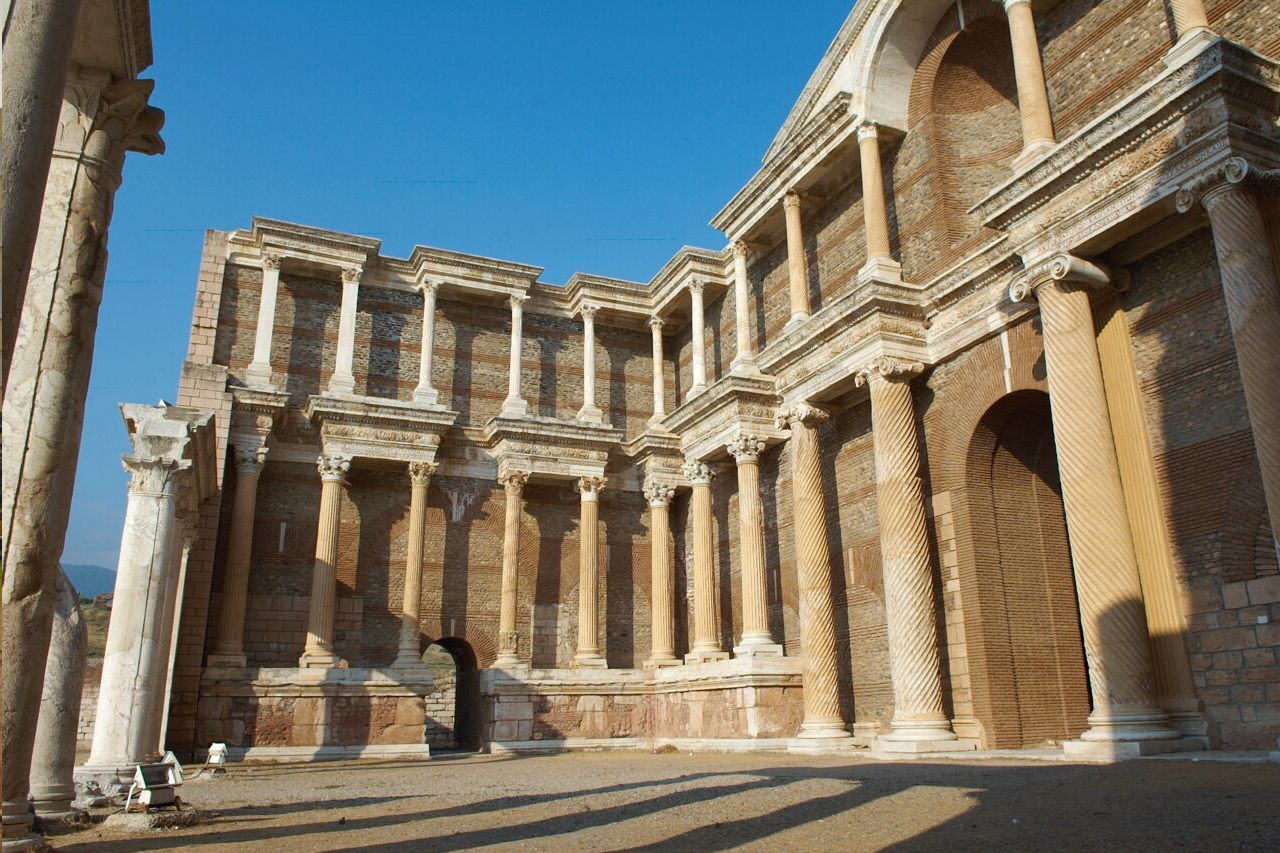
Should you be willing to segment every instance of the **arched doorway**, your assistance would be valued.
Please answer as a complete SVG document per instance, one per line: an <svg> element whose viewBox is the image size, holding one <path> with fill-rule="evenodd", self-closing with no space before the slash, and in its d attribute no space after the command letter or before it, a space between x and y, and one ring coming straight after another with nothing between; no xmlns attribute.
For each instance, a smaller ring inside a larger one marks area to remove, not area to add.
<svg viewBox="0 0 1280 853"><path fill-rule="evenodd" d="M974 559L969 580L977 604L965 616L970 652L982 658L971 665L976 714L992 747L1024 747L1072 738L1084 731L1090 707L1087 674L1048 398L1042 391L1019 391L1001 398L980 419L969 446L966 475L973 531Z"/></svg>
<svg viewBox="0 0 1280 853"><path fill-rule="evenodd" d="M423 654L423 660L432 670L434 690L428 698L426 730L426 740L433 750L475 751L479 749L481 699L479 689L479 672L476 657L470 645L460 638L443 638L431 644Z"/></svg>

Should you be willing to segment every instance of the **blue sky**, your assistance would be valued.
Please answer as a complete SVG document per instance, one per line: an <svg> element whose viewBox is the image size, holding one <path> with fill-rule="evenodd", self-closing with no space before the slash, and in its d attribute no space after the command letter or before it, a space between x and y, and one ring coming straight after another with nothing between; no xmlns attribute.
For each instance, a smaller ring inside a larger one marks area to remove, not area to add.
<svg viewBox="0 0 1280 853"><path fill-rule="evenodd" d="M543 281L562 283L577 270L646 282L683 243L720 249L724 237L705 224L754 173L767 146L851 7L851 0L747 0L499 2L259 2L157 0L151 4L156 64L143 75L157 80L152 103L167 112L165 156L129 155L110 233L110 258L64 562L116 566L128 481L118 460L128 447L117 403L174 400L186 346L203 230L245 228L256 214L377 237L385 254L404 256L418 243L544 266Z"/></svg>

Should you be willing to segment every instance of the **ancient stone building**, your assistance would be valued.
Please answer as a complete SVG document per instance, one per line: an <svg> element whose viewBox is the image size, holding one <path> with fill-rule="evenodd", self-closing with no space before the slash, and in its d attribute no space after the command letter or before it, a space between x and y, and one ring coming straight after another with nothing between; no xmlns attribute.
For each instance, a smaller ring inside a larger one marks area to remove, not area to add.
<svg viewBox="0 0 1280 853"><path fill-rule="evenodd" d="M1280 732L1280 381L1280 172L1280 5L1270 0L863 0L855 6L754 175L713 220L727 247L681 250L647 283L578 274L562 285L542 282L535 266L419 246L406 258L383 255L377 240L267 219L207 236L178 406L157 419L211 432L211 484L166 563L183 577L166 726L168 746L189 755L218 740L245 756L424 754L433 684L420 655L433 642L455 655L458 740L516 750L673 743L691 748L937 751L1061 744L1069 752L1119 757L1172 749L1273 747Z"/></svg>

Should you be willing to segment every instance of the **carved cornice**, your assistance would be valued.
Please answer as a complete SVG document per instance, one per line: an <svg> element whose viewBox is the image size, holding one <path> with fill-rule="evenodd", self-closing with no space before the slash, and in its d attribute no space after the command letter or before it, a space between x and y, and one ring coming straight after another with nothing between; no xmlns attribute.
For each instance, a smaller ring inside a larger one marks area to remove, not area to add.
<svg viewBox="0 0 1280 853"><path fill-rule="evenodd" d="M458 416L457 412L419 406L415 404L378 398L339 397L321 394L309 398L306 414L319 431L322 446L326 452L342 452L358 458L369 458L400 462L433 461L442 435L452 427Z"/></svg>

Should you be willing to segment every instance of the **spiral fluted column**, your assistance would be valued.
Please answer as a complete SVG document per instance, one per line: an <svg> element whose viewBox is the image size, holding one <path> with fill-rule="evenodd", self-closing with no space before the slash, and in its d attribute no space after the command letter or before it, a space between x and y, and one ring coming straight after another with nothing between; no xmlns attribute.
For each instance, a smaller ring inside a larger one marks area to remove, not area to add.
<svg viewBox="0 0 1280 853"><path fill-rule="evenodd" d="M599 492L606 484L606 477L581 477L577 483L580 494L580 559L578 645L572 664L574 668L606 668L608 663L600 653L598 631L598 518Z"/></svg>
<svg viewBox="0 0 1280 853"><path fill-rule="evenodd" d="M1074 569L1093 707L1083 741L1159 740L1177 738L1166 715L1157 705L1143 597L1110 419L1090 300L1090 289L1108 285L1111 276L1104 268L1068 255L1059 255L1031 272L1026 286L1039 301L1055 439L1072 562Z"/></svg>
<svg viewBox="0 0 1280 853"><path fill-rule="evenodd" d="M955 737L943 707L933 576L920 472L920 460L910 380L922 370L922 364L882 358L857 375L858 383L868 385L871 405L884 594L891 675L895 706L890 733L881 738L882 743L954 743Z"/></svg>
<svg viewBox="0 0 1280 853"><path fill-rule="evenodd" d="M411 488L409 534L406 552L406 561L399 647L393 666L403 678L418 682L431 680L430 669L423 663L420 636L420 611L426 507L430 478L437 469L435 462L413 461L408 466Z"/></svg>
<svg viewBox="0 0 1280 853"><path fill-rule="evenodd" d="M735 459L738 483L740 573L741 577L743 630L740 643L734 649L735 656L746 657L761 655L778 656L783 655L783 648L773 641L768 622L767 581L764 554L764 526L760 495L758 458L765 448L765 442L755 435L742 434L728 444L725 449Z"/></svg>
<svg viewBox="0 0 1280 853"><path fill-rule="evenodd" d="M644 493L650 507L651 589L651 653L643 668L650 669L680 664L674 652L674 575L670 550L669 507L676 490L668 484L650 482L645 486Z"/></svg>
<svg viewBox="0 0 1280 853"><path fill-rule="evenodd" d="M817 407L801 404L781 413L779 421L790 428L793 500L793 523L799 593L800 642L802 654L804 719L799 737L806 740L833 739L852 742L851 734L845 727L840 702L830 555L821 474L817 427L829 417Z"/></svg>
<svg viewBox="0 0 1280 853"><path fill-rule="evenodd" d="M506 494L503 558L499 620L498 654L494 662L493 667L511 667L520 665L516 621L518 581L520 521L522 513L522 493L530 472L513 470L503 473L498 479L503 486Z"/></svg>
<svg viewBox="0 0 1280 853"><path fill-rule="evenodd" d="M336 654L333 645L333 632L341 495L351 463L350 456L333 453L321 455L318 460L318 468L322 481L321 497L306 644L299 662L299 668L346 667L347 663Z"/></svg>
<svg viewBox="0 0 1280 853"><path fill-rule="evenodd" d="M210 667L243 667L246 663L243 647L244 628L257 491L261 471L268 449L260 442L246 439L235 445L234 451L237 475L232 511L227 560L220 601L219 619L214 650L207 661Z"/></svg>
<svg viewBox="0 0 1280 853"><path fill-rule="evenodd" d="M729 655L721 649L717 628L717 615L714 562L712 556L711 503L710 484L714 473L708 464L694 460L683 465L683 473L692 486L691 506L693 519L694 625L694 638L691 650L685 659L687 664L726 659Z"/></svg>

